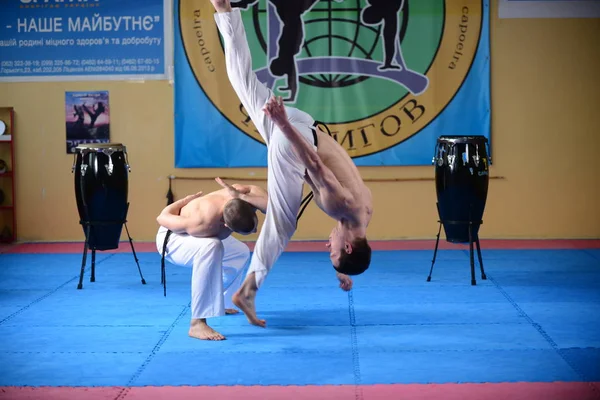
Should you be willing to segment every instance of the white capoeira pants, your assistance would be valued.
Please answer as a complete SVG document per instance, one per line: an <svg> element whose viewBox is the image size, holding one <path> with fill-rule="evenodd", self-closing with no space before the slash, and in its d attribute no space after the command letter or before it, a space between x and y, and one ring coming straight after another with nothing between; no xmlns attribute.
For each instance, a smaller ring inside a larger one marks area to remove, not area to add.
<svg viewBox="0 0 600 400"><path fill-rule="evenodd" d="M223 240L215 238L199 238L184 234L172 233L168 241L165 257L165 261L180 266L192 268L191 290L191 312L194 319L215 317L224 315L226 308L233 308L232 296L239 288L243 280L243 272L250 255L249 248L243 243L231 236ZM167 229L160 226L156 238L157 251L162 255L163 244Z"/></svg>
<svg viewBox="0 0 600 400"><path fill-rule="evenodd" d="M260 287L271 269L285 248L296 229L296 219L301 204L304 180L305 166L297 155L291 143L274 123L263 113L263 107L274 93L258 80L252 69L252 60L239 8L228 13L215 13L215 21L223 38L227 73L233 88L268 147L268 202L265 221L259 234L247 274L255 273L256 285ZM308 114L293 107L285 107L289 120L316 151L313 133L314 119Z"/></svg>

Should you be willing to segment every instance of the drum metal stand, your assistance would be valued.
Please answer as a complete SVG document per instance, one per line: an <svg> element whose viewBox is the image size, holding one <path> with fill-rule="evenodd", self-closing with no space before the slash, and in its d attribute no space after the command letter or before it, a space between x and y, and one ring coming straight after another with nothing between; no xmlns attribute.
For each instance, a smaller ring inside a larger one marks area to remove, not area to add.
<svg viewBox="0 0 600 400"><path fill-rule="evenodd" d="M87 258L87 253L90 248L89 241L90 236L93 232L91 229L92 226L109 225L116 225L123 224L126 230L132 251L141 279L141 283L145 285L146 282L143 276L133 244L133 242L127 227L126 220L118 221L95 221L81 220L79 223L85 227L85 240L84 247L81 270L80 271L80 277L77 289L83 289L83 279ZM91 247L91 271L90 282L95 282L95 263L96 249ZM126 216L130 204L128 202L125 214ZM86 210L86 215L90 215L87 212L87 206L85 206Z"/></svg>
<svg viewBox="0 0 600 400"><path fill-rule="evenodd" d="M473 244L475 241L476 245L477 253L480 266L482 280L487 280L484 270L480 246L479 237L477 234L473 239L472 227L476 224L482 225L483 221L455 221L441 220L441 217L439 221L439 228L436 241L435 248L430 271L426 282L430 282L438 248L441 230L444 223L452 225L469 225L468 233L469 235L470 259L471 275L471 285L476 285L475 273L474 252ZM439 215L439 203L437 203L438 213Z"/></svg>

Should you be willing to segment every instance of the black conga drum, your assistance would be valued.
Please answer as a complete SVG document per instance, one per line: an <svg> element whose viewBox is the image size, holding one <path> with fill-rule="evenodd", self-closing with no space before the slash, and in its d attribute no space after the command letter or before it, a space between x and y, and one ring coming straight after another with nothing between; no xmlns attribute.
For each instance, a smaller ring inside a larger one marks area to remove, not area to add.
<svg viewBox="0 0 600 400"><path fill-rule="evenodd" d="M80 220L90 249L101 250L118 249L123 225L126 221L128 206L128 176L129 168L125 146L119 143L85 144L77 146L73 168L75 175L75 193Z"/></svg>
<svg viewBox="0 0 600 400"><path fill-rule="evenodd" d="M471 242L476 240L483 215L487 198L489 179L489 158L487 149L488 139L483 136L440 136L437 141L436 154L433 160L435 167L435 175L439 217L444 227L447 242L456 243L469 243L469 227L472 222L471 235Z"/></svg>

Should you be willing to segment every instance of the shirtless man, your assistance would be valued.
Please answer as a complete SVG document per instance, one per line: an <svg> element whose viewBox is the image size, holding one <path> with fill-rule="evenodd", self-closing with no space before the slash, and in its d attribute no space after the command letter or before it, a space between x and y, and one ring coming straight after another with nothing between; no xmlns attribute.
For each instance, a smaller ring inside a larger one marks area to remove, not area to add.
<svg viewBox="0 0 600 400"><path fill-rule="evenodd" d="M191 294L191 308L192 316L189 333L190 337L207 340L225 340L224 336L214 330L207 324L206 319L238 312L233 308L232 295L240 286L242 279L242 272L249 258L249 248L231 235L232 231L246 236L257 231L258 220L256 213L257 209L264 213L267 207L267 194L262 188L251 185L229 185L219 178L215 180L224 188L203 196L201 192L188 196L165 207L156 219L160 226L156 238L157 251L162 254L166 233L171 230L166 249L165 260L177 265L192 267Z"/></svg>
<svg viewBox="0 0 600 400"><path fill-rule="evenodd" d="M313 190L315 201L323 211L337 221L331 233L327 246L330 250L330 257L342 290L350 290L353 282L348 275L355 275L364 272L370 264L371 250L366 239L366 230L372 214L372 199L370 191L364 184L356 167L344 149L327 134L315 128L315 121L310 115L298 109L284 106L281 99L275 99L271 90L259 81L252 69L252 62L244 27L239 9L232 9L229 0L211 0L216 11L214 18L223 39L227 72L233 88L268 147L268 202L265 222L259 236L245 281L233 297L233 301L245 314L251 324L265 327L266 322L257 318L255 307L256 292L285 248L296 229L296 218L302 199L302 190L305 180Z"/></svg>

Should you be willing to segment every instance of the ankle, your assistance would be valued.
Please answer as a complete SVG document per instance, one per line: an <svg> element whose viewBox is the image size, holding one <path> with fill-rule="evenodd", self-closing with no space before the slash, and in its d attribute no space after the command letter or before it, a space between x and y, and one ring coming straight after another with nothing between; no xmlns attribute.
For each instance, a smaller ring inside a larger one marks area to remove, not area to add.
<svg viewBox="0 0 600 400"><path fill-rule="evenodd" d="M198 326L205 326L207 325L206 320L205 318L197 319L198 318L193 318L191 321L190 325L191 327Z"/></svg>
<svg viewBox="0 0 600 400"><path fill-rule="evenodd" d="M242 288L245 293L256 293L258 289L256 282L256 280L255 273L251 273L247 278L242 284Z"/></svg>
<svg viewBox="0 0 600 400"><path fill-rule="evenodd" d="M256 288L251 286L252 285L246 285L240 289L243 296L247 298L252 297L254 297L256 294L257 290Z"/></svg>

